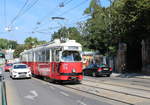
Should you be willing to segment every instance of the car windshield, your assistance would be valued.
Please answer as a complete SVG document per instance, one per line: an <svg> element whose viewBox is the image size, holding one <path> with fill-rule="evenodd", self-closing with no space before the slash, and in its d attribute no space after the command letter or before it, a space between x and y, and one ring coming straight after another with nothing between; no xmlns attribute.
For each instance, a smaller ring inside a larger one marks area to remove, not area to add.
<svg viewBox="0 0 150 105"><path fill-rule="evenodd" d="M6 64L6 66L12 66L14 64Z"/></svg>
<svg viewBox="0 0 150 105"><path fill-rule="evenodd" d="M62 57L61 57L63 61L81 61L81 57L79 52L77 51L65 51L62 53Z"/></svg>
<svg viewBox="0 0 150 105"><path fill-rule="evenodd" d="M14 69L23 69L28 67L25 65L16 65L15 64Z"/></svg>

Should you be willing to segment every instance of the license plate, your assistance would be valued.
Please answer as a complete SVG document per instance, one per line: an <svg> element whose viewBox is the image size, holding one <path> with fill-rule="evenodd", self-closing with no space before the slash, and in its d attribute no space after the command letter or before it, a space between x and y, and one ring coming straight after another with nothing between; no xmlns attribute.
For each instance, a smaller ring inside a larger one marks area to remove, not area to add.
<svg viewBox="0 0 150 105"><path fill-rule="evenodd" d="M104 68L103 70L108 70L108 68Z"/></svg>
<svg viewBox="0 0 150 105"><path fill-rule="evenodd" d="M22 74L18 77L26 77L26 75Z"/></svg>

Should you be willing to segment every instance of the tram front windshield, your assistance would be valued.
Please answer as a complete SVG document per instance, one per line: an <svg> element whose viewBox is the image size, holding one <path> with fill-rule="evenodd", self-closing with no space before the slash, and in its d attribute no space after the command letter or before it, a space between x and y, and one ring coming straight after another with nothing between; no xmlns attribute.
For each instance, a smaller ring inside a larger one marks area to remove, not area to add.
<svg viewBox="0 0 150 105"><path fill-rule="evenodd" d="M79 52L77 51L63 51L62 56L63 57L61 57L63 61L73 62L76 61L81 61L81 56Z"/></svg>

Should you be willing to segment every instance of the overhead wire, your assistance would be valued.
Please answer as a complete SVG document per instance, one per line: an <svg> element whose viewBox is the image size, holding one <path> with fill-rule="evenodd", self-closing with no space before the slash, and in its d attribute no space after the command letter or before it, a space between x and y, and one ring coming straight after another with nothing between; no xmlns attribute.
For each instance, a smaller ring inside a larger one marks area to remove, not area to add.
<svg viewBox="0 0 150 105"><path fill-rule="evenodd" d="M6 0L4 0L4 23L5 27L7 23L7 19L6 8Z"/></svg>
<svg viewBox="0 0 150 105"><path fill-rule="evenodd" d="M51 15L55 13L57 9L58 12L59 9L57 5L56 7L49 12L48 11L48 15L47 13L39 22L38 20L39 24L43 22L41 21L44 21L48 16L49 18L49 13ZM65 6L73 1L74 0L65 0L67 1L63 1L64 5Z"/></svg>
<svg viewBox="0 0 150 105"><path fill-rule="evenodd" d="M39 0L37 0L33 1L31 4L30 2L30 6L28 3L28 6L23 12L21 15L22 16L27 12L35 5L37 4Z"/></svg>
<svg viewBox="0 0 150 105"><path fill-rule="evenodd" d="M54 14L55 12L58 12L59 9L62 7L58 8L59 6L57 6L50 11L50 12L48 12L48 14L47 14L42 18L39 21L38 20L36 24L41 25L42 22L44 22L48 16L49 17L49 15L51 15ZM63 5L65 5L65 6L72 2L73 0L65 0L65 1L63 1ZM57 10L57 11L56 11Z"/></svg>
<svg viewBox="0 0 150 105"><path fill-rule="evenodd" d="M79 21L82 19L86 19L91 15L87 15L82 17L75 19ZM73 22L73 19L70 21Z"/></svg>
<svg viewBox="0 0 150 105"><path fill-rule="evenodd" d="M13 19L10 24L11 25L20 17L22 16L34 6L39 0L36 0L29 3L29 0L26 0L26 1L18 13Z"/></svg>
<svg viewBox="0 0 150 105"><path fill-rule="evenodd" d="M64 3L66 5L68 4L72 1L74 0L69 0L62 3Z"/></svg>
<svg viewBox="0 0 150 105"><path fill-rule="evenodd" d="M85 0L81 2L75 6L65 11L58 16L64 16L62 15L66 14L79 7L83 4L89 0ZM65 2L67 4L71 2L72 1L74 0L69 0ZM45 16L44 18L46 18ZM81 19L80 17L79 19ZM75 23L77 23L76 21ZM49 15L49 14L48 13L48 15ZM87 17L87 16L86 15L86 17ZM82 18L83 18L83 17L82 16Z"/></svg>
<svg viewBox="0 0 150 105"><path fill-rule="evenodd" d="M83 4L89 0L83 0L85 1L81 2L75 6L65 11L59 15L57 16L63 16L63 15L68 13L73 10L79 7Z"/></svg>
<svg viewBox="0 0 150 105"><path fill-rule="evenodd" d="M63 12L63 13L59 15L57 16L61 16L68 13L74 9L78 8L79 7L86 2L87 2L87 0L83 0L85 1L81 2L72 8L69 9ZM67 2L69 2L73 1L71 0L69 1Z"/></svg>
<svg viewBox="0 0 150 105"><path fill-rule="evenodd" d="M17 18L19 18L19 17L21 14L23 10L26 6L28 4L29 0L26 0L24 4L21 8L19 12L17 14L12 20L10 24L14 24L13 23Z"/></svg>

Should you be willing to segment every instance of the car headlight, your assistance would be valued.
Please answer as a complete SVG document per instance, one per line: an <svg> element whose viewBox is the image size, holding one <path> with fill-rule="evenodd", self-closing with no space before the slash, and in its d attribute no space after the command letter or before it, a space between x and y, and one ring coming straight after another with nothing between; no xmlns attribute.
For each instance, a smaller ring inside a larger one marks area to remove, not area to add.
<svg viewBox="0 0 150 105"><path fill-rule="evenodd" d="M13 71L13 73L18 73L15 71Z"/></svg>
<svg viewBox="0 0 150 105"><path fill-rule="evenodd" d="M72 72L75 73L76 71L76 69L73 69Z"/></svg>
<svg viewBox="0 0 150 105"><path fill-rule="evenodd" d="M31 71L28 71L28 73L31 73Z"/></svg>

